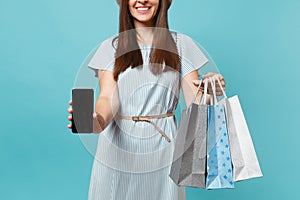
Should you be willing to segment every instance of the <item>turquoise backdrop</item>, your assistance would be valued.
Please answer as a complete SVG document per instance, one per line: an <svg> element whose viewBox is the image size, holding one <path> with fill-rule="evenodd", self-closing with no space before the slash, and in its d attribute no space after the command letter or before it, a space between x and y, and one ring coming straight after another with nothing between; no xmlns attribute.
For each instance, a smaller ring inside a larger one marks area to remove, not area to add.
<svg viewBox="0 0 300 200"><path fill-rule="evenodd" d="M91 0L87 1L55 0L50 1L40 0L0 0L0 82L1 88L0 121L1 125L0 154L0 200L17 200L21 199L36 200L86 200L93 158L87 151L77 136L71 134L67 128L67 108L75 78L80 65L88 53L103 40L117 33L118 21L118 7L114 0ZM300 142L300 111L298 86L300 79L300 0L226 0L174 0L169 12L170 28L191 36L207 50L219 67L227 82L227 91L229 95L238 94L243 107L261 165L265 177L237 183L235 189L207 191L194 188L187 188L187 199L192 200L231 199L229 200L299 199Z"/></svg>

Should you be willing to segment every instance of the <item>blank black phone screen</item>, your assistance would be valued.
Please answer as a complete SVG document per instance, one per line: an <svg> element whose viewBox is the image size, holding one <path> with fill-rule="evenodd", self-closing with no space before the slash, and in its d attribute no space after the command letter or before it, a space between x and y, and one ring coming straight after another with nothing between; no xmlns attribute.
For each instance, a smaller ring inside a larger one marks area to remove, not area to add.
<svg viewBox="0 0 300 200"><path fill-rule="evenodd" d="M93 122L94 102L94 90L92 89L80 88L75 88L77 89L72 89L72 107L73 111L72 116L72 132L75 133L92 133L93 131Z"/></svg>

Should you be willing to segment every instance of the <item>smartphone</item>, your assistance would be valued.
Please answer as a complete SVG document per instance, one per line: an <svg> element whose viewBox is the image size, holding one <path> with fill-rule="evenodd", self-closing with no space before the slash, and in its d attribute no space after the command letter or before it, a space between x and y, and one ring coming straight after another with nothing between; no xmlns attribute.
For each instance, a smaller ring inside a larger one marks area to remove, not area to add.
<svg viewBox="0 0 300 200"><path fill-rule="evenodd" d="M72 132L75 133L92 133L93 131L93 122L94 102L94 89L86 88L75 88L73 89L72 90L72 107L73 111L72 116Z"/></svg>

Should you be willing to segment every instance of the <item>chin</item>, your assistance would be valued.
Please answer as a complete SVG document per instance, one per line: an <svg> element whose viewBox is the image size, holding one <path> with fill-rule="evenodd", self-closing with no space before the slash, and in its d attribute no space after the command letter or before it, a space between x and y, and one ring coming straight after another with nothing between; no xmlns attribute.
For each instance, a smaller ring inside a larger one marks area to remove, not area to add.
<svg viewBox="0 0 300 200"><path fill-rule="evenodd" d="M145 23L151 23L152 22L152 18L148 19L142 18L144 19L138 19L137 17L137 21Z"/></svg>

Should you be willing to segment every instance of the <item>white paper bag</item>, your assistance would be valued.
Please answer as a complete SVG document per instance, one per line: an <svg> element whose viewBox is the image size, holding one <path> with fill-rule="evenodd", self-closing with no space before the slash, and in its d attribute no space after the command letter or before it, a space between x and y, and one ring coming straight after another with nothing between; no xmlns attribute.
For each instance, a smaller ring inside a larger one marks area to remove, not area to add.
<svg viewBox="0 0 300 200"><path fill-rule="evenodd" d="M260 167L254 147L250 133L241 107L239 99L237 95L227 98L226 94L222 87L219 79L216 76L214 77L217 81L222 90L224 98L218 102L225 106L226 117L228 133L229 137L231 156L233 167L233 178L235 182L238 181L263 176Z"/></svg>

